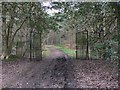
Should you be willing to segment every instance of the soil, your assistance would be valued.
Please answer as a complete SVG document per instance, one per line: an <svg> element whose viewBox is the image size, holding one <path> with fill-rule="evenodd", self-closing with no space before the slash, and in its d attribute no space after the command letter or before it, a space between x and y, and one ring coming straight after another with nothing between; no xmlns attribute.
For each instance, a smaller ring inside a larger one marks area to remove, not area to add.
<svg viewBox="0 0 120 90"><path fill-rule="evenodd" d="M18 61L10 62L2 62L2 87L5 88L118 88L118 67L109 61L99 60L70 60L66 58L65 59L65 54L61 51L57 49L53 46L48 46L49 50L50 50L51 54L48 58L38 61L30 61L27 59L23 59Z"/></svg>

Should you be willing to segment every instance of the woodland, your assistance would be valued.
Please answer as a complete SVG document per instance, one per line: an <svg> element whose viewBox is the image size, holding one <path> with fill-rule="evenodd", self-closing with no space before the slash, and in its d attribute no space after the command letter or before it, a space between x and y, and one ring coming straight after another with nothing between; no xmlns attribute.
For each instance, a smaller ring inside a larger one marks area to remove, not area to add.
<svg viewBox="0 0 120 90"><path fill-rule="evenodd" d="M54 2L46 1L44 2L3 2L0 4L1 10L1 20L2 24L0 34L2 38L0 43L2 52L0 52L0 56L2 64L2 68L3 72L2 74L3 78L2 77L3 88L17 88L15 87L24 88L29 88L33 87L44 88L44 87L49 88L94 88L118 88L118 79L119 81L118 75L119 71L120 51L120 6L120 2ZM90 80L94 78L94 81ZM103 77L103 83L101 80ZM63 80L59 78L63 78Z"/></svg>

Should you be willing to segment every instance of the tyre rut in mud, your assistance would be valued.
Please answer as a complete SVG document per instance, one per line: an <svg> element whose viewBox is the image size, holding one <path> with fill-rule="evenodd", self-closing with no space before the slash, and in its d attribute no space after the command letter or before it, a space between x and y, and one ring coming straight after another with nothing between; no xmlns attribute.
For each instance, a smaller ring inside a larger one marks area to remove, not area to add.
<svg viewBox="0 0 120 90"><path fill-rule="evenodd" d="M69 74L69 69L71 69L70 66L70 60L69 60L64 57L60 57L56 59L56 63L52 71L52 75L51 73L52 77L53 77L57 79L59 81L56 83L62 84L62 88L68 88L69 86L68 85L69 81L68 80L68 74L69 76L68 72ZM59 79L62 78L62 80Z"/></svg>

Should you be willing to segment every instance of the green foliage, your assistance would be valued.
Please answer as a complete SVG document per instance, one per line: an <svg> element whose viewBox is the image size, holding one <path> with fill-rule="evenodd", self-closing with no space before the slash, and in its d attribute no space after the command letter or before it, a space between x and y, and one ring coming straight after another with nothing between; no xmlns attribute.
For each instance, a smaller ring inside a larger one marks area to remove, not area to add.
<svg viewBox="0 0 120 90"><path fill-rule="evenodd" d="M9 55L7 59L5 59L3 60L7 62L14 61L15 61L19 59L20 57L16 55L10 55L10 57Z"/></svg>
<svg viewBox="0 0 120 90"><path fill-rule="evenodd" d="M76 57L76 53L75 50L74 50L67 48L63 45L59 45L55 47L59 49L62 51L66 54L74 58Z"/></svg>
<svg viewBox="0 0 120 90"><path fill-rule="evenodd" d="M117 52L118 48L116 47L118 47L118 43L112 40L106 40L102 43L97 43L94 48L95 51L99 53L101 50L102 52L102 54L105 59L108 59L115 60L119 57L117 57Z"/></svg>
<svg viewBox="0 0 120 90"><path fill-rule="evenodd" d="M120 35L118 34L117 36L116 24L116 20L117 16L115 12L116 12L117 6L116 8L117 3L112 3L96 2L98 3L87 2L83 3L79 2L52 2L51 5L50 9L59 10L59 12L54 14L55 15L49 15L39 2L21 3L12 3L14 2L8 3L7 2L3 4L7 5L3 8L2 7L4 14L9 18L6 18L6 22L4 23L5 33L4 35L5 45L9 46L13 48L13 47L17 46L18 48L25 45L24 41L23 43L18 41L19 39L13 42L14 38L18 38L22 37L26 38L28 43L29 43L29 31L33 30L35 34L39 33L43 35L42 39L45 39L42 41L49 41L49 40L54 38L55 37L54 42L59 42L63 44L62 40L64 39L72 44L76 43L71 38L71 37L75 38L73 34L74 33L76 33L76 31L82 31L78 34L77 41L78 46L82 47L84 52L88 50L89 47L91 52L95 55L102 53L102 57L106 59L109 59L114 60L118 58L117 52L118 48L118 42ZM64 47L65 46L60 46L61 48L60 49L64 51L66 53L72 55L76 54L75 53L74 51ZM18 32L23 30L23 33L26 28L25 33L27 33L22 36L17 36L17 33L21 34L23 34ZM31 39L39 43L39 38L41 41L41 37L35 37ZM38 50L40 49L36 48L32 48L31 50L39 51ZM86 50L87 41L89 41L88 46ZM45 54L49 53L49 51L45 50ZM15 58L15 56L10 56L10 58ZM54 35L57 34L52 32L57 32L58 36ZM48 35L50 31L52 34ZM28 33L28 34L27 38L25 35ZM16 43L14 42L18 42L18 46ZM88 34L85 32L88 31ZM59 38L62 37L64 38ZM20 40L23 41L25 40ZM8 51L10 50L5 50Z"/></svg>

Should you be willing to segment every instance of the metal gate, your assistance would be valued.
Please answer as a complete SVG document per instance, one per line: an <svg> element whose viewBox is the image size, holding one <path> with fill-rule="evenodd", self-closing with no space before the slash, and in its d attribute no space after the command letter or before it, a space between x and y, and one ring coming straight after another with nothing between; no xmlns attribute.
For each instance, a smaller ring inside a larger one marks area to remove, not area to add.
<svg viewBox="0 0 120 90"><path fill-rule="evenodd" d="M42 52L41 39L41 33L39 31L35 30L31 30L30 33L30 37L29 41L30 39L29 44L30 44L29 47L29 56L30 60L41 60L42 58Z"/></svg>

